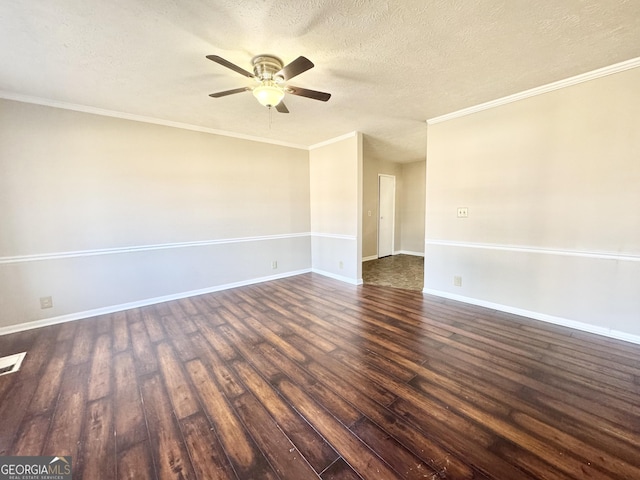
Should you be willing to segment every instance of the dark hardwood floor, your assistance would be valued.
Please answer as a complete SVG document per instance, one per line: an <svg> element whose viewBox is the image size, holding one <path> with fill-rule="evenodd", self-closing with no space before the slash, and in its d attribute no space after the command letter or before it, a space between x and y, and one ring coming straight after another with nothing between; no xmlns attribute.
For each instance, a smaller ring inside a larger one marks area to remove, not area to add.
<svg viewBox="0 0 640 480"><path fill-rule="evenodd" d="M285 279L0 337L1 355L28 351L20 372L0 377L0 455L72 455L75 479L360 479L640 479L640 346L407 291L373 286L353 287L312 273Z"/></svg>

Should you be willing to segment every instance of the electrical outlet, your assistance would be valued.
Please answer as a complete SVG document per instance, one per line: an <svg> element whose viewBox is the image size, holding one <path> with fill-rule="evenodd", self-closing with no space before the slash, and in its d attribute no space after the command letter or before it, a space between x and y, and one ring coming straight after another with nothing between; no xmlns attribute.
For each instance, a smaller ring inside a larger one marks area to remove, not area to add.
<svg viewBox="0 0 640 480"><path fill-rule="evenodd" d="M272 269L276 269L278 268L277 261L274 260L274 262L273 260L271 264L272 268Z"/></svg>
<svg viewBox="0 0 640 480"><path fill-rule="evenodd" d="M462 285L462 277L460 276L454 276L453 278L453 282L454 286L461 287Z"/></svg>
<svg viewBox="0 0 640 480"><path fill-rule="evenodd" d="M457 209L457 217L460 218L467 218L468 216L468 207L460 207L458 208Z"/></svg>
<svg viewBox="0 0 640 480"><path fill-rule="evenodd" d="M52 296L47 296L45 297L40 297L40 303L41 309L53 308Z"/></svg>
<svg viewBox="0 0 640 480"><path fill-rule="evenodd" d="M339 269L343 269L344 266L343 261L339 261Z"/></svg>

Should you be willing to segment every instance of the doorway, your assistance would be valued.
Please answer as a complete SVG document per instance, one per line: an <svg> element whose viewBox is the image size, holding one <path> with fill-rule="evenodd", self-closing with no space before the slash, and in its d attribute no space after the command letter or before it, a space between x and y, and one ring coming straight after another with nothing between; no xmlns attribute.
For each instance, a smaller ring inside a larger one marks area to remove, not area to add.
<svg viewBox="0 0 640 480"><path fill-rule="evenodd" d="M378 258L381 258L393 255L394 251L395 223L395 199L396 179L394 175L378 174Z"/></svg>

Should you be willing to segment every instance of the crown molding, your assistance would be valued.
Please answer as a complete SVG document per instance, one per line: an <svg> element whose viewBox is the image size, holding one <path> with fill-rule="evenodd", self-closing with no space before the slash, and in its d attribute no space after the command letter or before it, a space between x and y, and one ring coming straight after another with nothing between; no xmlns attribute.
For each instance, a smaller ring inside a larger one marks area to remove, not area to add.
<svg viewBox="0 0 640 480"><path fill-rule="evenodd" d="M309 150L313 150L322 147L345 140L350 138L357 137L359 131L354 131L322 142L320 142L312 145L308 147Z"/></svg>
<svg viewBox="0 0 640 480"><path fill-rule="evenodd" d="M565 79L537 87L521 92L453 112L426 120L428 125L436 124L500 106L567 87L631 69L640 67L640 57L635 58Z"/></svg>
<svg viewBox="0 0 640 480"><path fill-rule="evenodd" d="M64 102L10 92L0 90L0 99L4 99L68 110L134 121L164 126L228 137L270 144L298 149L309 150L310 146L280 141L266 138L242 134L221 130L146 116L104 109L83 105Z"/></svg>

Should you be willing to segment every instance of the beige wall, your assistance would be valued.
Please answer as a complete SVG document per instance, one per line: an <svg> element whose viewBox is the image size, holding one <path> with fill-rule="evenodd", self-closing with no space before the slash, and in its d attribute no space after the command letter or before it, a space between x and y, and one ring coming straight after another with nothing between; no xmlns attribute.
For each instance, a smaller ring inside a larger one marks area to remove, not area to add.
<svg viewBox="0 0 640 480"><path fill-rule="evenodd" d="M363 156L362 151L362 134L355 132L311 149L309 153L310 173L310 201L312 244L312 266L313 270L354 283L361 283L362 185Z"/></svg>
<svg viewBox="0 0 640 480"><path fill-rule="evenodd" d="M395 238L394 236L395 253L424 254L425 180L425 161L402 164L390 161L383 161L367 156L365 148L363 176L363 258L377 257L378 203L378 174L393 175L396 179Z"/></svg>
<svg viewBox="0 0 640 480"><path fill-rule="evenodd" d="M637 211L640 200L640 118L640 69L632 69L430 126L428 130L427 169L425 291L533 315L546 320L585 325L595 331L640 334L640 216ZM469 207L469 218L456 218L456 207ZM462 276L462 287L453 286L453 276Z"/></svg>
<svg viewBox="0 0 640 480"><path fill-rule="evenodd" d="M401 243L401 231L399 226L401 219L400 198L399 193L402 188L402 168L401 164L389 161L383 161L367 156L366 148L365 151L363 170L363 258L377 257L378 203L378 174L392 175L396 177L396 200L395 223L395 232L394 243L397 249ZM367 215L371 211L371 216Z"/></svg>
<svg viewBox="0 0 640 480"><path fill-rule="evenodd" d="M0 327L171 295L310 269L309 153L304 150L78 112L3 100L0 110ZM39 297L53 295L54 309L40 310ZM272 269L272 261L278 261L278 269Z"/></svg>
<svg viewBox="0 0 640 480"><path fill-rule="evenodd" d="M426 161L421 161L404 164L402 164L402 188L400 194L400 251L420 255L424 254L425 224L425 200L426 178L425 180Z"/></svg>

